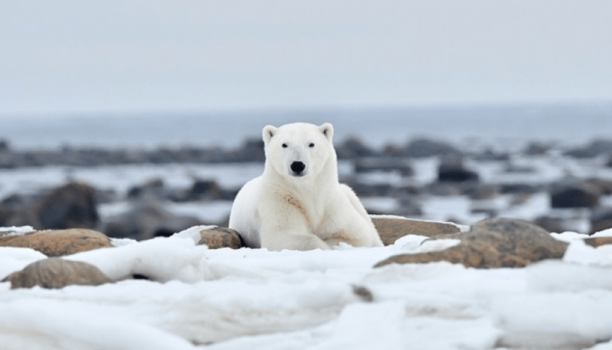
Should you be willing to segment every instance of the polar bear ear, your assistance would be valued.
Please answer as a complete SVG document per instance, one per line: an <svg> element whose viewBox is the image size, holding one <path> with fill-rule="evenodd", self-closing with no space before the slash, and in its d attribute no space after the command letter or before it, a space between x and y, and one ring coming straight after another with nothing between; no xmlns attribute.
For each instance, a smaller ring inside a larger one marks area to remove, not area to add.
<svg viewBox="0 0 612 350"><path fill-rule="evenodd" d="M332 141L333 137L334 130L333 125L329 123L322 124L324 125L319 126L319 130L325 135L330 142Z"/></svg>
<svg viewBox="0 0 612 350"><path fill-rule="evenodd" d="M276 133L278 129L276 127L269 125L268 125L264 127L262 131L262 137L265 144L268 144L271 139Z"/></svg>

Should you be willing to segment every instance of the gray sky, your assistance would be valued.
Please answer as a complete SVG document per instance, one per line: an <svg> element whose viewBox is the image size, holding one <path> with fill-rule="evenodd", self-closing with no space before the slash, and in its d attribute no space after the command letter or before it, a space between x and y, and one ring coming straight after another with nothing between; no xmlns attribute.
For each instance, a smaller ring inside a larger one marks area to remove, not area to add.
<svg viewBox="0 0 612 350"><path fill-rule="evenodd" d="M127 0L123 1L103 0L3 0L0 4L0 115L113 112L190 111L296 108L398 106L540 101L612 100L612 1L606 0L402 0L349 0L258 1L254 0Z"/></svg>

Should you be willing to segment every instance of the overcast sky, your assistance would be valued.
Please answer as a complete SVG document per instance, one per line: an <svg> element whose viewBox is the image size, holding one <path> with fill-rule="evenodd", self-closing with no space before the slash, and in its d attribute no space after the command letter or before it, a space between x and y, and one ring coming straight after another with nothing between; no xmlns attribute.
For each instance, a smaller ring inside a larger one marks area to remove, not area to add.
<svg viewBox="0 0 612 350"><path fill-rule="evenodd" d="M343 107L368 107L544 101L612 100L612 1L608 0L370 0L288 0L268 1L246 0L121 0L2 0L0 4L0 115L114 112L189 111Z"/></svg>

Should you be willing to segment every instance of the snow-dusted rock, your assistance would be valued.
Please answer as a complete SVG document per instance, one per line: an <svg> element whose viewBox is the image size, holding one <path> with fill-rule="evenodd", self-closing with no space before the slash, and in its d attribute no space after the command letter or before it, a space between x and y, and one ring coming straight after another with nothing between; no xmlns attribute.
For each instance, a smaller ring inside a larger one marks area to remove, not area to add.
<svg viewBox="0 0 612 350"><path fill-rule="evenodd" d="M523 267L535 261L546 259L562 259L568 244L552 238L549 233L541 228L523 220L497 218L483 220L473 226L470 232L457 236L461 240L460 244L445 250L418 254L404 254L392 257L380 262L375 266L379 267L394 263L404 264L409 263L423 263L439 261L445 261L461 264L467 267L484 268L511 267Z"/></svg>
<svg viewBox="0 0 612 350"><path fill-rule="evenodd" d="M386 216L372 216L372 220L382 240L385 245L392 245L398 239L409 234L431 237L438 237L461 233L461 228L457 225L451 223L447 223L419 220L406 219L402 217Z"/></svg>
<svg viewBox="0 0 612 350"><path fill-rule="evenodd" d="M69 229L65 230L61 230L39 231L22 235L14 235L0 236L0 246L30 248L37 250L49 257L55 257L68 255L95 249L111 247L110 239L105 235L99 232L87 229Z"/></svg>
<svg viewBox="0 0 612 350"><path fill-rule="evenodd" d="M87 285L96 286L102 284L112 282L109 278L102 273L99 269L92 265L82 262L70 261L57 258L50 258L35 262L27 266L22 270L14 273L5 278L2 282L10 281L12 289L21 288L30 288L35 286L39 286L43 288L57 289L70 285Z"/></svg>

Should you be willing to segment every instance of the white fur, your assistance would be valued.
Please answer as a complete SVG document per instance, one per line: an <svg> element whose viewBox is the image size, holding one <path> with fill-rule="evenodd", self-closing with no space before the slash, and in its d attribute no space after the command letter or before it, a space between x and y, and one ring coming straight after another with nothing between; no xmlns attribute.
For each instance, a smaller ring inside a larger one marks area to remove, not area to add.
<svg viewBox="0 0 612 350"><path fill-rule="evenodd" d="M266 160L264 174L246 183L239 192L233 204L230 216L229 227L240 233L249 247L263 247L272 250L292 249L307 250L319 248L327 249L342 242L355 246L383 246L380 238L369 216L354 192L347 186L339 183L337 171L337 157L332 143L333 133L333 126L327 123L320 126L303 123L295 123L276 128L270 125L264 128L262 134L265 145ZM302 172L297 173L290 168L293 162L301 162L304 166Z"/></svg>

